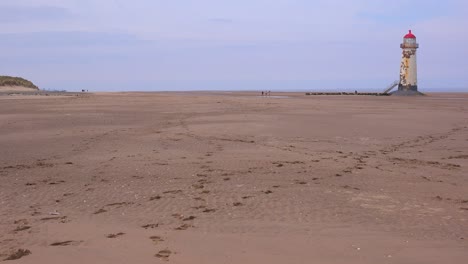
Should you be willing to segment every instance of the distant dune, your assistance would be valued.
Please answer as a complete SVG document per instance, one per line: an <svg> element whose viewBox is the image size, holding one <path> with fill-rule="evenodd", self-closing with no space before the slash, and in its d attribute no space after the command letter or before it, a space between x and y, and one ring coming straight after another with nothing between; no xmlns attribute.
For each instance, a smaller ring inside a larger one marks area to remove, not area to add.
<svg viewBox="0 0 468 264"><path fill-rule="evenodd" d="M30 81L19 77L4 76L0 76L0 91L24 91L39 90L39 87L38 87Z"/></svg>

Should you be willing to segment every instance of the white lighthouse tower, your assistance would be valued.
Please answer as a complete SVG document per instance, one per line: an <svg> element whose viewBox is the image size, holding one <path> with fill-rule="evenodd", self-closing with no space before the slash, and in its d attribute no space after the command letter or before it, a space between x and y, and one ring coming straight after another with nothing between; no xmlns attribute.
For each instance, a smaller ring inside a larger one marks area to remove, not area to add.
<svg viewBox="0 0 468 264"><path fill-rule="evenodd" d="M402 49L402 59L400 69L400 77L397 94L421 94L418 92L417 75L417 55L416 55L419 45L416 41L416 37L409 29L409 33L404 36L403 42L400 46Z"/></svg>

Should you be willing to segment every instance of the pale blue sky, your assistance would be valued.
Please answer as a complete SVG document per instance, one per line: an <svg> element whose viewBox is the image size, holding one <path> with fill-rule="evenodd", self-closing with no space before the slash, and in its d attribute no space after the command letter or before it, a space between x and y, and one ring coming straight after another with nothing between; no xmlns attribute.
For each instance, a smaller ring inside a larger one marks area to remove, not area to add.
<svg viewBox="0 0 468 264"><path fill-rule="evenodd" d="M468 1L464 0L281 0L95 0L0 0L0 74L22 76L31 79L43 88L76 90L80 89L99 90L245 89L270 90L284 89L301 90L323 90L327 89L346 90L379 90L398 78L401 51L399 45L408 29L413 29L421 48L418 52L419 82L421 90L468 91Z"/></svg>

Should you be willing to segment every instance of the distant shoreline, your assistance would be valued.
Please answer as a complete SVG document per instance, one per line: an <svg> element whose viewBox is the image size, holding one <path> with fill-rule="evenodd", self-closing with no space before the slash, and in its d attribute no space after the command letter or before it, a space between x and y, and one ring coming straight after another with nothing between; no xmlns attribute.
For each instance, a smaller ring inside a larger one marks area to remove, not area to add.
<svg viewBox="0 0 468 264"><path fill-rule="evenodd" d="M271 91L271 96L262 96L260 91L215 91L209 90L187 91L111 91L105 92L101 91L95 92L72 92L62 91L32 90L24 90L18 91L2 90L0 86L0 97L27 96L27 97L40 96L40 97L49 96L57 97L58 96L88 96L95 95L99 96L114 95L148 94L169 94L192 95L204 95L209 96L214 95L237 96L254 96L262 98L297 98L301 97L316 98L344 97L348 97L350 96L340 95L339 93L327 95L315 95L315 93L307 96L308 92L303 91L299 92L277 91ZM468 92L431 92L426 94L426 98L444 98L451 97L454 99L468 99ZM373 96L375 95L359 94L359 97ZM384 96L388 98L393 96Z"/></svg>
<svg viewBox="0 0 468 264"><path fill-rule="evenodd" d="M19 89L14 90L6 89L2 89L2 87L0 87L0 96L13 96L17 95L28 96L59 96L57 95L64 96L69 96L78 95L82 93L73 92L53 91L36 90L32 89L27 90Z"/></svg>

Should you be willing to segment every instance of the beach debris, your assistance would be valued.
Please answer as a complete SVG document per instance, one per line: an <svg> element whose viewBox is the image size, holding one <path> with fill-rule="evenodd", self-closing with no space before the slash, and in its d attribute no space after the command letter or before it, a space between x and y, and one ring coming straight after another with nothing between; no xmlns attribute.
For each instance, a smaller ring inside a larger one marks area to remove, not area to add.
<svg viewBox="0 0 468 264"><path fill-rule="evenodd" d="M359 251L362 249L358 246L354 245L351 246L358 251Z"/></svg>
<svg viewBox="0 0 468 264"><path fill-rule="evenodd" d="M55 211L49 212L49 215L60 215L60 214L57 210L53 210Z"/></svg>

